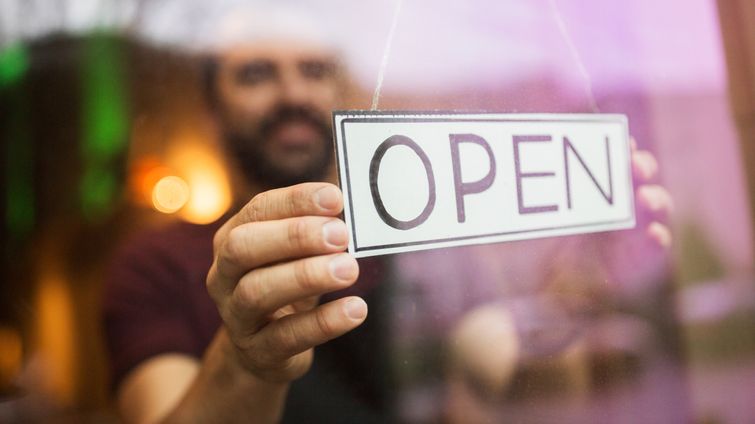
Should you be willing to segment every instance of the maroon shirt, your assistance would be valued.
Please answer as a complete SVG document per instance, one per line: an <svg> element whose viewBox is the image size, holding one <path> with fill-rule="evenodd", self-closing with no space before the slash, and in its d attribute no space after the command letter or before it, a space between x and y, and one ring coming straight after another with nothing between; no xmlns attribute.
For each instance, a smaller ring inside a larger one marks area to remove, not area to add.
<svg viewBox="0 0 755 424"><path fill-rule="evenodd" d="M207 293L205 285L206 276L213 259L212 238L222 222L218 222L208 225L197 225L185 223L176 223L164 229L145 232L132 239L121 248L111 266L104 296L106 339L111 361L111 374L113 386L117 387L125 375L141 362L159 354L172 352L201 357L221 323L217 309Z"/></svg>
<svg viewBox="0 0 755 424"><path fill-rule="evenodd" d="M164 353L180 353L200 358L222 323L214 303L206 291L205 281L213 256L212 238L226 218L209 225L174 223L165 228L146 232L136 236L123 245L112 261L103 299L107 349L110 356L112 387L116 389L126 375L143 361ZM382 309L375 288L382 275L382 267L377 260L360 260L360 279L351 289L323 296L323 302L349 294L363 295L371 308L370 318L358 329L317 349L313 368L308 375L295 383L290 392L284 421L296 422L302 417L320 417L323 422L380 422L385 420L386 385L381 351L385 340L383 316L373 313Z"/></svg>

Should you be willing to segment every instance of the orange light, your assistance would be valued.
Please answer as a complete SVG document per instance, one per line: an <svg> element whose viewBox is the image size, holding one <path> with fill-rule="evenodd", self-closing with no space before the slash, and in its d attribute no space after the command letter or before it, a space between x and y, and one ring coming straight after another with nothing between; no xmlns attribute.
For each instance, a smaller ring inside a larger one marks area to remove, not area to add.
<svg viewBox="0 0 755 424"><path fill-rule="evenodd" d="M175 176L165 176L156 183L152 191L152 202L155 209L164 213L174 213L186 205L191 196L189 185L182 178Z"/></svg>
<svg viewBox="0 0 755 424"><path fill-rule="evenodd" d="M42 389L62 405L69 405L73 403L77 381L75 377L78 371L76 361L77 351L73 305L71 294L63 275L57 272L57 267L48 266L42 274L36 294L35 351L35 357L46 374Z"/></svg>
<svg viewBox="0 0 755 424"><path fill-rule="evenodd" d="M22 356L23 352L21 338L17 331L10 327L0 325L0 387L8 386L17 375L21 368Z"/></svg>
<svg viewBox="0 0 755 424"><path fill-rule="evenodd" d="M175 144L173 148L169 150L166 156L166 164L184 179L189 188L191 194L186 203L177 214L186 221L200 224L212 222L220 217L230 206L232 200L229 179L223 162L217 150L213 149L206 143L201 143L187 136Z"/></svg>
<svg viewBox="0 0 755 424"><path fill-rule="evenodd" d="M230 196L224 190L217 174L206 169L204 170L197 170L190 175L190 185L192 194L191 198L181 214L183 218L191 222L200 223L209 223L220 217L224 211L228 208Z"/></svg>

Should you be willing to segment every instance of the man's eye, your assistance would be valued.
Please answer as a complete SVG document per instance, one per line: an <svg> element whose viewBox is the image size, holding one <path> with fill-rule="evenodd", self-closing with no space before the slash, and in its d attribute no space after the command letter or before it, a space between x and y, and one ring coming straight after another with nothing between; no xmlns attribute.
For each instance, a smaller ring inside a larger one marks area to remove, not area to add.
<svg viewBox="0 0 755 424"><path fill-rule="evenodd" d="M270 80L276 76L277 70L273 63L259 61L261 62L252 62L244 64L237 69L235 77L237 83L241 85L255 85Z"/></svg>
<svg viewBox="0 0 755 424"><path fill-rule="evenodd" d="M302 75L303 76L309 79L317 80L321 80L332 77L335 73L335 66L333 63L311 60L313 61L303 61L299 63L299 69Z"/></svg>

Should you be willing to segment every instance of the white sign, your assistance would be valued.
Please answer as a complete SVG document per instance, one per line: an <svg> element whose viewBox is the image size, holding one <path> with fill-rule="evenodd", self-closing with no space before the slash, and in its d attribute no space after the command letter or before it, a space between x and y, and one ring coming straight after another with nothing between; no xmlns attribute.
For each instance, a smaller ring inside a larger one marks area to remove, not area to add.
<svg viewBox="0 0 755 424"><path fill-rule="evenodd" d="M626 117L622 115L550 114L487 114L398 112L336 111L333 115L340 183L345 198L344 215L351 236L349 252L358 257L455 246L516 240L631 228L635 224L629 140Z"/></svg>

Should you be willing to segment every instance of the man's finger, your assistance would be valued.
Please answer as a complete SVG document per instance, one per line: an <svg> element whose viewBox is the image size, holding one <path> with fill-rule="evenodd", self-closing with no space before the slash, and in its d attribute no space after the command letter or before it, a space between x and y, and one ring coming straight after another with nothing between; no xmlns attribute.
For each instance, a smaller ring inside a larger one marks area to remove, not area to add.
<svg viewBox="0 0 755 424"><path fill-rule="evenodd" d="M665 225L655 221L652 221L648 226L646 232L648 237L652 240L659 246L665 249L671 248L672 242L672 234L669 228Z"/></svg>
<svg viewBox="0 0 755 424"><path fill-rule="evenodd" d="M336 186L326 183L303 183L294 186L270 190L259 194L246 204L237 215L244 222L256 222L281 219L299 216L311 215L334 216L340 213L342 208L342 196L340 191Z"/></svg>
<svg viewBox="0 0 755 424"><path fill-rule="evenodd" d="M223 244L216 249L217 256L208 276L208 287L213 297L231 292L239 279L251 269L289 259L294 259L343 251L348 246L348 233L344 222L334 218L308 216L271 221L246 223L232 229L228 234Z"/></svg>
<svg viewBox="0 0 755 424"><path fill-rule="evenodd" d="M673 201L671 196L665 188L659 185L643 185L637 188L636 198L638 205L641 209L642 214L665 221L673 210Z"/></svg>
<svg viewBox="0 0 755 424"><path fill-rule="evenodd" d="M257 195L242 208L239 212L226 222L216 234L215 239L215 248L219 247L229 232L234 228L245 223L275 220L303 216L337 216L343 209L343 200L341 192L335 185L326 183L303 183L294 186L266 191Z"/></svg>
<svg viewBox="0 0 755 424"><path fill-rule="evenodd" d="M658 172L658 163L654 156L650 152L642 150L637 150L632 153L632 170L634 178L641 182L647 182L654 178Z"/></svg>
<svg viewBox="0 0 755 424"><path fill-rule="evenodd" d="M267 364L274 364L283 362L291 357L342 335L360 325L365 319L367 315L367 305L360 297L347 297L330 302L306 312L288 315L267 325L250 340L251 344L248 348L254 351L260 363Z"/></svg>
<svg viewBox="0 0 755 424"><path fill-rule="evenodd" d="M229 306L231 313L247 325L249 334L256 332L260 320L286 305L314 296L346 288L355 282L359 273L357 261L350 254L342 253L307 258L257 269L243 276L233 292Z"/></svg>

